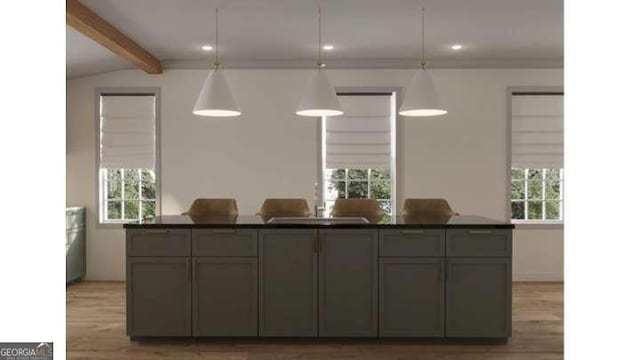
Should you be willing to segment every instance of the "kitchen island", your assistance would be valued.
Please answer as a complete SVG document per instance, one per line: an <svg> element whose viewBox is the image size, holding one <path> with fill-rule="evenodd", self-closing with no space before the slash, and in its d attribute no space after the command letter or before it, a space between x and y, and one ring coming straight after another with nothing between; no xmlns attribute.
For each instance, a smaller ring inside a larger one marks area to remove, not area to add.
<svg viewBox="0 0 640 360"><path fill-rule="evenodd" d="M373 338L408 337L506 339L511 336L511 292L512 224L476 216L456 216L444 218L416 217L392 217L366 223L336 222L330 220L278 221L252 216L192 218L187 216L161 216L144 222L126 224L127 335L133 338L156 337L242 337L265 338L286 337Z"/></svg>

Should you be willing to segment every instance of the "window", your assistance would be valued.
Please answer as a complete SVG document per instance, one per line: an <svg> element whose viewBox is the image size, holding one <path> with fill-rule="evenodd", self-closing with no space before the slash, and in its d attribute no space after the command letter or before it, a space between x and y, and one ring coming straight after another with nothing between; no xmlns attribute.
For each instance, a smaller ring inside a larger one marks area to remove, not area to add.
<svg viewBox="0 0 640 360"><path fill-rule="evenodd" d="M98 201L100 223L118 223L138 221L155 216L158 211L158 198L156 172L156 95L152 93L102 93L99 97L99 143L100 163L98 171L99 188Z"/></svg>
<svg viewBox="0 0 640 360"><path fill-rule="evenodd" d="M563 221L563 92L511 92L511 187L510 192L511 218L513 222L558 222Z"/></svg>
<svg viewBox="0 0 640 360"><path fill-rule="evenodd" d="M324 203L325 215L330 215L337 198L355 198L376 199L388 217L394 213L395 199L395 107L395 93L338 93L344 112L343 116L322 118L322 152L321 203Z"/></svg>
<svg viewBox="0 0 640 360"><path fill-rule="evenodd" d="M392 187L391 176L389 169L327 169L325 172L325 205L329 214L337 198L355 198L376 199L387 215L391 215L392 210L391 197L391 191Z"/></svg>
<svg viewBox="0 0 640 360"><path fill-rule="evenodd" d="M106 214L102 222L122 222L139 220L155 216L156 212L156 182L154 170L142 169L100 169L102 189L105 189L102 204L101 214Z"/></svg>
<svg viewBox="0 0 640 360"><path fill-rule="evenodd" d="M513 168L511 178L511 211L513 220L555 221L559 221L563 220L563 170L555 168L529 169Z"/></svg>

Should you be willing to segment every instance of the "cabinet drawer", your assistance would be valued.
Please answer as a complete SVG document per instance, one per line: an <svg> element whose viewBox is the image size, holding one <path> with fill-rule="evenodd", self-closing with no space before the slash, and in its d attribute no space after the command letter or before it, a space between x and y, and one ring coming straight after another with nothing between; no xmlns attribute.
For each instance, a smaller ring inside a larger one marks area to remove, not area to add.
<svg viewBox="0 0 640 360"><path fill-rule="evenodd" d="M66 215L66 228L69 229L83 227L85 227L85 211L83 210L67 210Z"/></svg>
<svg viewBox="0 0 640 360"><path fill-rule="evenodd" d="M508 229L452 229L446 231L446 257L512 257L512 230Z"/></svg>
<svg viewBox="0 0 640 360"><path fill-rule="evenodd" d="M380 240L380 257L441 257L445 254L444 249L445 231L438 229L395 229L391 230L382 230Z"/></svg>
<svg viewBox="0 0 640 360"><path fill-rule="evenodd" d="M237 229L192 229L193 256L213 256L236 257L257 257L257 230Z"/></svg>
<svg viewBox="0 0 640 360"><path fill-rule="evenodd" d="M127 252L127 256L191 256L191 230L179 229L133 229L126 231Z"/></svg>

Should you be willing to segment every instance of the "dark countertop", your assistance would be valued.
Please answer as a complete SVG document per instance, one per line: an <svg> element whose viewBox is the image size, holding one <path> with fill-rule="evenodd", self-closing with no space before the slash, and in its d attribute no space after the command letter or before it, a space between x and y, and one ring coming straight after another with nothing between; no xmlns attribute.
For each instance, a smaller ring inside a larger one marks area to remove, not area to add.
<svg viewBox="0 0 640 360"><path fill-rule="evenodd" d="M514 225L508 222L471 215L444 217L412 217L396 216L385 219L369 219L371 223L329 224L313 224L267 223L268 219L253 215L242 215L235 217L211 217L195 218L185 215L166 215L143 221L124 224L123 228L130 229L161 228L339 228L343 229L390 228L477 228L514 229Z"/></svg>

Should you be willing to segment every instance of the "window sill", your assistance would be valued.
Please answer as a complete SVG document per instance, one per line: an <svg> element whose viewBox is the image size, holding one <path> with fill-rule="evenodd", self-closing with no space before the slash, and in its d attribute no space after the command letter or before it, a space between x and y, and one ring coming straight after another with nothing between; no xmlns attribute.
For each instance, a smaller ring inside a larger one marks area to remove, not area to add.
<svg viewBox="0 0 640 360"><path fill-rule="evenodd" d="M538 222L534 221L512 221L511 223L515 225L516 229L525 230L564 230L564 223L560 221L557 222L553 221Z"/></svg>

